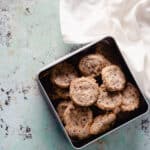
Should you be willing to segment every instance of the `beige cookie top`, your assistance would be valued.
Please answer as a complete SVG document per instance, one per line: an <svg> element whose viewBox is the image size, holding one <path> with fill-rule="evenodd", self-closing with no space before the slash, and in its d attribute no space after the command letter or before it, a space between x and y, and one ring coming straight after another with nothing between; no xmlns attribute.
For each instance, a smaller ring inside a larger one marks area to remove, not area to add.
<svg viewBox="0 0 150 150"><path fill-rule="evenodd" d="M64 120L66 124L66 127L65 127L68 133L71 137L75 137L79 139L83 139L88 137L90 135L89 133L89 129L91 124L93 120L93 115L91 109L87 107L82 107L76 106L72 104L70 104L67 108L64 113Z"/></svg>
<svg viewBox="0 0 150 150"><path fill-rule="evenodd" d="M70 84L70 83L73 79L77 78L77 73L75 69L72 65L65 62L61 62L63 63L58 64L52 68L51 73L51 81L56 85L62 88L68 88Z"/></svg>
<svg viewBox="0 0 150 150"><path fill-rule="evenodd" d="M127 83L126 87L123 91L122 93L123 99L121 107L122 112L123 111L132 111L138 108L139 106L139 92L137 88L132 84L131 83Z"/></svg>
<svg viewBox="0 0 150 150"><path fill-rule="evenodd" d="M114 110L115 108L120 106L122 102L122 98L121 94L117 92L118 93L114 92L116 93L111 93L107 91L105 86L103 85L101 85L99 89L99 93L97 103L96 101L96 106L101 109L104 110Z"/></svg>
<svg viewBox="0 0 150 150"><path fill-rule="evenodd" d="M104 68L103 67L102 74L102 78L103 82L107 89L107 90L112 91L118 91L122 90L125 86L126 81L125 76L124 74L118 66L114 65L109 65L111 66L108 66Z"/></svg>
<svg viewBox="0 0 150 150"><path fill-rule="evenodd" d="M89 106L96 102L98 96L99 90L98 83L97 85L96 80L90 77L79 77L81 78L77 78L71 82L70 87L70 96L74 103L75 103L80 106Z"/></svg>
<svg viewBox="0 0 150 150"><path fill-rule="evenodd" d="M86 107L75 106L75 105L71 103L67 108L64 113L64 119L67 125L69 125L81 127L85 128L83 127L90 125L93 120L93 116L92 112L90 108Z"/></svg>
<svg viewBox="0 0 150 150"><path fill-rule="evenodd" d="M116 119L116 115L113 113L108 113L106 114L97 116L94 120L90 128L90 133L93 135L100 134L108 130L112 125Z"/></svg>
<svg viewBox="0 0 150 150"><path fill-rule="evenodd" d="M79 69L84 76L94 76L94 77L99 75L100 73L101 75L102 68L104 68L106 66L110 65L110 63L106 58L99 54L90 54L85 56L80 60L79 65Z"/></svg>
<svg viewBox="0 0 150 150"><path fill-rule="evenodd" d="M63 100L65 101L60 102L57 107L57 111L59 116L62 121L63 123L64 121L64 113L66 109L69 105L71 102L72 101L67 100Z"/></svg>

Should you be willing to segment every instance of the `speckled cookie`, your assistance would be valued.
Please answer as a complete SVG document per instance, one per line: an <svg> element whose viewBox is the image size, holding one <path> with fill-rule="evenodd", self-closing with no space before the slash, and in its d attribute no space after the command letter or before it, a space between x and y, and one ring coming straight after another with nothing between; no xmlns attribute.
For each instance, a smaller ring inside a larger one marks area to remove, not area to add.
<svg viewBox="0 0 150 150"><path fill-rule="evenodd" d="M103 68L109 65L110 65L110 63L106 58L101 55L97 54L90 54L85 56L80 60L79 65L79 69L84 76L95 76L93 77L100 75Z"/></svg>
<svg viewBox="0 0 150 150"><path fill-rule="evenodd" d="M110 128L116 119L116 115L113 113L108 113L106 114L97 116L94 120L94 121L91 126L90 129L90 134L95 135L100 134L108 130L109 128L110 130Z"/></svg>
<svg viewBox="0 0 150 150"><path fill-rule="evenodd" d="M77 106L72 103L71 102L65 111L64 114L64 119L67 125L81 126L83 127L87 125L91 124L91 123L93 120L93 115L91 109L88 107L83 107Z"/></svg>
<svg viewBox="0 0 150 150"><path fill-rule="evenodd" d="M67 99L69 98L69 89L68 88L64 89L54 85L53 88L53 93L55 93L55 94L58 98Z"/></svg>
<svg viewBox="0 0 150 150"><path fill-rule="evenodd" d="M67 100L63 100L65 101L60 102L57 107L57 111L60 118L63 123L65 123L64 120L64 113L66 109L69 105L71 102L72 101Z"/></svg>
<svg viewBox="0 0 150 150"><path fill-rule="evenodd" d="M132 84L131 83L127 83L126 87L123 91L122 93L123 99L121 107L122 112L123 111L132 111L138 108L139 106L139 92L137 88Z"/></svg>
<svg viewBox="0 0 150 150"><path fill-rule="evenodd" d="M89 106L96 102L98 96L99 90L98 83L97 85L96 80L91 77L79 77L81 78L77 78L71 82L70 87L70 96L71 98L74 103L80 106Z"/></svg>
<svg viewBox="0 0 150 150"><path fill-rule="evenodd" d="M50 78L52 82L53 83L59 87L62 88L68 88L70 84L70 83L73 79L77 78L77 73L75 69L72 65L65 62L58 64L52 68L51 73L51 74Z"/></svg>
<svg viewBox="0 0 150 150"><path fill-rule="evenodd" d="M124 74L118 66L114 65L109 65L111 66L108 66L102 69L102 78L103 82L106 87L108 91L121 91L125 86L126 81L125 76Z"/></svg>
<svg viewBox="0 0 150 150"><path fill-rule="evenodd" d="M114 110L115 108L120 106L122 102L122 97L120 93L119 92L111 93L107 91L105 86L103 85L101 85L99 89L99 93L97 103L96 101L96 106L101 109L104 110Z"/></svg>
<svg viewBox="0 0 150 150"><path fill-rule="evenodd" d="M89 129L91 124L93 120L93 115L91 109L87 107L81 107L73 105L73 103L71 103L67 108L64 113L64 120L66 124L66 127L65 127L67 131L70 136L75 138L82 139L89 137L90 133L89 135Z"/></svg>

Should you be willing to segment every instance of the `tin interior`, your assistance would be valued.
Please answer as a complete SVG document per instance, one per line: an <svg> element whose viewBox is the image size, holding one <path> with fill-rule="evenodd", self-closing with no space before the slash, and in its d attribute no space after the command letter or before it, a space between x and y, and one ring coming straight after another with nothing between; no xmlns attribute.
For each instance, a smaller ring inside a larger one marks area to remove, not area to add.
<svg viewBox="0 0 150 150"><path fill-rule="evenodd" d="M116 122L112 128L106 132L102 134L96 135L98 136L93 136L85 140L79 141L80 140L71 139L71 141L74 146L74 147L79 148L87 144L93 140L94 140L104 134L109 132L110 130L114 129L127 122L140 115L144 113L148 110L148 105L144 97L140 91L140 104L139 108L135 111L128 113L121 113ZM125 74L127 81L131 82L132 83L140 90L137 85L137 84L134 79L125 62L115 42L112 38L108 37L99 42L104 45L111 55L111 56L113 59L114 63L118 64L121 68ZM44 89L48 96L50 95L48 94L53 92L51 86L52 88L50 81L50 69L52 68L48 68L40 73L39 75L39 79ZM78 67L77 66L80 59L80 58L89 53L95 53L95 44L88 48L78 53L66 60L64 61L67 61L75 66L75 67L78 71ZM92 106L92 107L90 108L94 110L94 115L96 115L102 113L104 113L98 109L97 108ZM56 108L58 104L59 100L52 101L49 97L48 101L51 101L54 108ZM100 78L97 78L97 81L100 85L102 81Z"/></svg>

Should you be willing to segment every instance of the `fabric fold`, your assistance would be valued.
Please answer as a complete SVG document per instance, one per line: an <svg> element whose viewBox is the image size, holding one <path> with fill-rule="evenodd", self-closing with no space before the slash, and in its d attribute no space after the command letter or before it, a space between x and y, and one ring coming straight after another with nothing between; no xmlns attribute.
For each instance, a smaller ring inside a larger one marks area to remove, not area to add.
<svg viewBox="0 0 150 150"><path fill-rule="evenodd" d="M114 37L118 44L125 57L127 58L129 63L133 69L136 76L139 81L140 81L146 95L146 96L150 98L150 71L149 73L150 67L150 51L150 0L113 0L115 1L110 0L106 1L107 0L60 0L60 22L61 30L64 42L68 43L81 44L88 43L96 40L101 39L107 36L111 36Z"/></svg>

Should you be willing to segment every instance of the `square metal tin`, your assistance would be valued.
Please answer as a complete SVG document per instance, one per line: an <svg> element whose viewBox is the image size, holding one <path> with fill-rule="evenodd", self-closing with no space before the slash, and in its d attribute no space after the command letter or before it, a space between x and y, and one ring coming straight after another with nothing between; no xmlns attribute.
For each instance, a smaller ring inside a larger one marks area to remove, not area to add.
<svg viewBox="0 0 150 150"><path fill-rule="evenodd" d="M59 59L48 65L42 69L40 71L37 76L37 80L39 84L40 89L43 95L45 96L49 106L51 107L51 109L54 113L60 125L64 132L64 133L71 144L75 149L81 149L94 142L109 134L110 134L138 118L144 115L149 110L148 107L148 103L145 97L144 97L142 89L141 89L139 84L135 77L134 73L133 73L124 57L123 57L121 52L115 41L112 37L107 37L103 39L89 44ZM74 62L82 56L87 53L93 52L94 49L96 44L99 43L99 42L107 45L112 51L113 56L120 64L128 80L136 85L140 92L140 101L141 99L140 107L134 113L130 113L129 117L117 123L116 124L110 131L108 131L101 135L95 136L94 136L91 138L84 140L80 141L72 140L68 135L58 115L56 110L56 106L51 100L49 97L49 93L48 95L50 89L49 82L49 73L51 68L57 64L63 61L70 61Z"/></svg>

